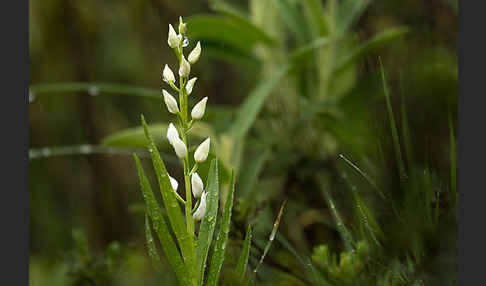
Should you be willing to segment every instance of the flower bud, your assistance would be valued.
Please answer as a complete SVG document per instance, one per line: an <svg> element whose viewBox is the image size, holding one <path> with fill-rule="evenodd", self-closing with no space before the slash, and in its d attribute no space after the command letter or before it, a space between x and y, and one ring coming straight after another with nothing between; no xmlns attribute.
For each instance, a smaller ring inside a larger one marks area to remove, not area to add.
<svg viewBox="0 0 486 286"><path fill-rule="evenodd" d="M192 174L191 179L192 192L194 197L197 198L201 197L204 187L203 183L199 175L196 172Z"/></svg>
<svg viewBox="0 0 486 286"><path fill-rule="evenodd" d="M163 88L163 93L164 101L170 113L176 114L180 111L179 110L176 99L169 93L164 89Z"/></svg>
<svg viewBox="0 0 486 286"><path fill-rule="evenodd" d="M188 76L190 72L190 65L188 61L187 61L183 55L182 56L182 57L179 69L179 75L182 77L188 77Z"/></svg>
<svg viewBox="0 0 486 286"><path fill-rule="evenodd" d="M170 144L173 145L173 141L175 138L179 138L178 132L175 126L171 123L170 122L167 132L167 138Z"/></svg>
<svg viewBox="0 0 486 286"><path fill-rule="evenodd" d="M199 145L196 150L194 154L194 158L196 162L201 163L205 161L207 159L210 147L210 139L209 137Z"/></svg>
<svg viewBox="0 0 486 286"><path fill-rule="evenodd" d="M187 149L184 143L179 137L173 139L172 144L173 147L177 156L181 159L186 157L187 155Z"/></svg>
<svg viewBox="0 0 486 286"><path fill-rule="evenodd" d="M168 176L170 181L171 186L174 191L177 191L178 185L178 184L177 180L172 177L170 175Z"/></svg>
<svg viewBox="0 0 486 286"><path fill-rule="evenodd" d="M193 218L197 221L198 221L202 220L205 214L206 210L206 199L207 193L205 192L203 192L200 203L197 209L193 215Z"/></svg>
<svg viewBox="0 0 486 286"><path fill-rule="evenodd" d="M200 56L201 52L201 46L199 40L195 48L191 51L188 57L189 63L192 64L196 63L198 60Z"/></svg>
<svg viewBox="0 0 486 286"><path fill-rule="evenodd" d="M202 118L205 112L206 104L208 97L205 97L195 105L192 110L191 113L192 118L198 120Z"/></svg>
<svg viewBox="0 0 486 286"><path fill-rule="evenodd" d="M186 84L185 88L188 95L190 95L192 92L195 82L197 79L197 77L193 77L193 78L189 80Z"/></svg>
<svg viewBox="0 0 486 286"><path fill-rule="evenodd" d="M187 30L186 23L184 23L181 16L179 18L179 25L178 29L180 34L184 34L186 31Z"/></svg>
<svg viewBox="0 0 486 286"><path fill-rule="evenodd" d="M170 23L169 25L168 42L169 47L173 49L177 48L180 42L180 40L172 25Z"/></svg>
<svg viewBox="0 0 486 286"><path fill-rule="evenodd" d="M172 71L168 66L167 64L166 64L163 71L163 79L167 82L175 82L175 77Z"/></svg>

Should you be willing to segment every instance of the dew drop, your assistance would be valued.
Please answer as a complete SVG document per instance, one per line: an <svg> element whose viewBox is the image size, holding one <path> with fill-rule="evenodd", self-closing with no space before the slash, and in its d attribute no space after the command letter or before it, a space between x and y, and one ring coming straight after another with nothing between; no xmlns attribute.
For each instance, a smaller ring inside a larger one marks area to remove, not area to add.
<svg viewBox="0 0 486 286"><path fill-rule="evenodd" d="M42 154L44 157L48 157L51 153L51 151L47 148L46 148L42 150Z"/></svg>
<svg viewBox="0 0 486 286"><path fill-rule="evenodd" d="M82 154L86 154L90 152L91 148L88 146L82 146L80 147L80 151Z"/></svg>
<svg viewBox="0 0 486 286"><path fill-rule="evenodd" d="M88 94L92 96L95 96L99 95L100 91L98 87L96 86L90 86L88 89Z"/></svg>
<svg viewBox="0 0 486 286"><path fill-rule="evenodd" d="M34 93L35 92L29 91L29 103L33 103L34 102L36 97Z"/></svg>
<svg viewBox="0 0 486 286"><path fill-rule="evenodd" d="M187 37L185 37L182 44L182 47L187 47L189 45L189 41Z"/></svg>

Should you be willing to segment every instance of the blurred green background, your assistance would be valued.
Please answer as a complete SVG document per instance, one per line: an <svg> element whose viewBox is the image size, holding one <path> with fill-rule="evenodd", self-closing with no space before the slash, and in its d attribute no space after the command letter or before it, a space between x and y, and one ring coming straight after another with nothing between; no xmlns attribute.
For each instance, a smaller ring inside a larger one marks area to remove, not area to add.
<svg viewBox="0 0 486 286"><path fill-rule="evenodd" d="M304 257L315 257L317 246L325 244L336 254L345 249L340 230L335 227L328 199L310 178L319 173L331 190L345 223L356 238L361 236L353 217L353 196L346 188L357 189L374 214L386 239L380 238L377 257L391 269L409 258L402 253L416 249L414 241L419 239L424 259L412 258L415 267L399 282L386 282L382 285L455 285L456 241L455 205L444 194L455 188L451 163L457 114L457 2L447 0L369 1L347 29L340 31L339 26L353 11L353 1L262 0L250 1L225 1L270 37L269 44L255 35L255 42L245 42L245 34L232 34L231 22L213 38L210 25L200 15L232 19L221 7L221 1L116 0L31 0L29 11L30 92L29 96L30 164L30 285L173 285L176 279L170 270L158 272L153 269L145 247L143 204L136 171L129 149L95 149L101 154L89 154L92 150L78 145L102 146L104 137L121 130L139 126L141 112L152 123L167 123L170 119L162 100L157 97L165 86L161 79L162 68L167 63L174 69L177 64L167 44L167 25L177 23L180 14L187 20L191 48L199 38L203 47L201 59L190 72L199 78L193 93L195 98L209 97L206 119L218 136L227 133L238 116L238 109L260 82L268 81L301 48L322 36L337 37L346 36L342 46L324 47L316 62L308 52L275 87L245 138L240 156L230 156L225 160L234 164L240 174L236 192L236 205L229 253L237 255L248 223L255 227L255 242L250 269L255 267L281 203L288 201L278 236L269 253L257 282L266 285L313 285L294 252ZM413 218L399 208L414 210L400 189L405 179L413 188L414 176L425 176L433 195L429 202L440 221L430 230L423 226L419 211ZM378 56L385 69L407 174L404 179L396 171L400 169L395 152L380 74ZM396 27L406 27L408 32L372 47L355 57L340 71L332 68L325 72L331 62L339 62L376 35ZM381 202L369 183L346 166L339 153L350 159L367 172L392 201ZM321 3L326 15L323 31L314 31L312 12L308 3ZM164 157L170 173L181 182L182 170L168 157ZM73 146L63 150L75 154L56 155L56 146ZM222 284L235 285L223 270ZM380 285L360 277L364 285ZM91 83L83 87L62 83ZM236 263L227 257L228 267ZM444 195L446 203L438 205ZM398 220L390 218L398 212Z"/></svg>

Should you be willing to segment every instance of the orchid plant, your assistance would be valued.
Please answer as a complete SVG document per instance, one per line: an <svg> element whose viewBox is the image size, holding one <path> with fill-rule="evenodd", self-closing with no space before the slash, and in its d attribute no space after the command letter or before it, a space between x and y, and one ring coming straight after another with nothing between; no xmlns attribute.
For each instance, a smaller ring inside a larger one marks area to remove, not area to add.
<svg viewBox="0 0 486 286"><path fill-rule="evenodd" d="M176 77L168 65L164 67L162 76L165 83L178 94L178 101L168 90L162 89L163 100L169 112L177 117L177 122L169 124L166 137L183 166L184 174L185 194L184 199L178 192L179 182L167 173L165 165L151 136L148 126L142 114L142 123L148 143L148 147L159 184L165 211L160 208L143 169L139 158L134 154L146 207L145 225L146 237L150 257L156 266L161 267L161 261L152 234L152 229L157 234L163 251L169 264L174 271L180 285L217 285L224 259L230 224L233 205L234 185L234 174L231 175L230 186L219 227L219 232L214 242L211 260L207 260L217 222L219 197L218 160L213 158L210 165L206 186L197 172L199 164L205 163L209 154L211 142L209 137L198 146L191 157L190 152L188 135L194 123L203 118L208 97L204 97L193 107L189 118L188 107L188 98L192 93L197 77L190 78L191 65L197 62L201 54L201 42L197 43L186 59L182 49L188 45L186 22L185 24L180 16L178 34L169 23L168 44L173 50L179 62L179 80L176 86ZM244 277L248 260L249 246L241 254L236 271L239 277ZM250 230L244 245L249 244ZM169 225L176 238L176 242L172 237ZM168 217L169 223L167 223L164 213ZM197 233L195 227L200 224ZM197 201L193 204L193 197ZM208 263L209 269L205 271ZM181 206L185 209L182 213Z"/></svg>

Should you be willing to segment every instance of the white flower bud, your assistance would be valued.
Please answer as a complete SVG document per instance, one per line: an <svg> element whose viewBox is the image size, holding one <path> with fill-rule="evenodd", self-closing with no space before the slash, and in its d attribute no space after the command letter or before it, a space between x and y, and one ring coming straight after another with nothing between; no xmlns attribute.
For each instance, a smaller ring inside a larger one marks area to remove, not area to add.
<svg viewBox="0 0 486 286"><path fill-rule="evenodd" d="M172 25L170 23L169 25L168 42L169 47L173 49L178 47L180 40Z"/></svg>
<svg viewBox="0 0 486 286"><path fill-rule="evenodd" d="M170 113L177 114L179 111L178 105L176 99L169 93L164 89L163 88L163 93L164 101Z"/></svg>
<svg viewBox="0 0 486 286"><path fill-rule="evenodd" d="M170 144L173 145L173 141L175 138L179 138L178 132L175 126L171 123L170 123L168 128L167 131L167 138Z"/></svg>
<svg viewBox="0 0 486 286"><path fill-rule="evenodd" d="M190 72L190 65L188 61L187 61L183 55L182 54L182 58L179 69L179 75L182 77L188 77L188 76Z"/></svg>
<svg viewBox="0 0 486 286"><path fill-rule="evenodd" d="M197 221L198 221L202 220L205 214L206 210L206 199L207 193L205 192L203 192L200 203L197 209L193 215L193 218Z"/></svg>
<svg viewBox="0 0 486 286"><path fill-rule="evenodd" d="M186 23L184 23L181 16L179 18L179 32L180 34L184 34L186 31L187 30Z"/></svg>
<svg viewBox="0 0 486 286"><path fill-rule="evenodd" d="M171 186L174 191L177 191L178 185L178 184L177 180L172 177L169 174L168 178L169 176Z"/></svg>
<svg viewBox="0 0 486 286"><path fill-rule="evenodd" d="M190 95L191 94L195 83L197 79L197 77L193 77L193 78L189 80L186 84L185 88L188 95Z"/></svg>
<svg viewBox="0 0 486 286"><path fill-rule="evenodd" d="M196 150L194 154L194 158L196 162L201 163L205 161L207 159L210 147L210 139L209 137L199 145Z"/></svg>
<svg viewBox="0 0 486 286"><path fill-rule="evenodd" d="M170 68L169 68L167 64L166 64L163 71L163 79L167 82L175 82L175 78L174 74Z"/></svg>
<svg viewBox="0 0 486 286"><path fill-rule="evenodd" d="M201 46L199 40L195 48L191 51L188 57L189 63L192 64L196 63L198 60L200 56L201 52Z"/></svg>
<svg viewBox="0 0 486 286"><path fill-rule="evenodd" d="M172 144L173 147L177 156L182 159L183 157L184 159L187 155L187 149L184 143L179 137L173 139Z"/></svg>
<svg viewBox="0 0 486 286"><path fill-rule="evenodd" d="M205 112L206 107L206 103L208 99L208 97L205 97L195 105L192 110L191 113L192 118L198 120L202 118Z"/></svg>
<svg viewBox="0 0 486 286"><path fill-rule="evenodd" d="M197 198L198 198L202 195L204 187L203 182L197 173L196 172L192 174L191 179L192 192L194 197Z"/></svg>

